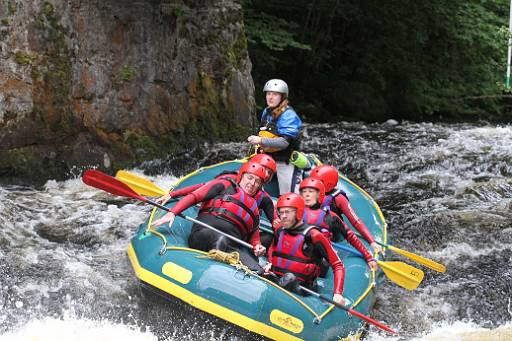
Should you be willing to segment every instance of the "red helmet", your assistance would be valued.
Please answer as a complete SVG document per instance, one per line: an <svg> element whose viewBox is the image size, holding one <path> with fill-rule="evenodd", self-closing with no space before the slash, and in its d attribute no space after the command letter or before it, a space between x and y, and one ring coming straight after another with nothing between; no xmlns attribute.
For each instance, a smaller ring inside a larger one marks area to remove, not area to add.
<svg viewBox="0 0 512 341"><path fill-rule="evenodd" d="M255 162L271 170L273 174L269 174L265 179L265 182L268 182L276 172L276 163L274 159L270 156L266 154L257 154L251 158L249 162Z"/></svg>
<svg viewBox="0 0 512 341"><path fill-rule="evenodd" d="M325 187L325 191L328 193L332 191L336 186L338 182L338 172L334 166L328 165L321 165L312 169L310 173L310 177L321 180Z"/></svg>
<svg viewBox="0 0 512 341"><path fill-rule="evenodd" d="M257 163L250 161L243 164L240 169L237 178L237 183L239 183L244 173L247 173L252 174L258 177L263 181L264 181L267 176L267 172L263 166Z"/></svg>
<svg viewBox="0 0 512 341"><path fill-rule="evenodd" d="M269 155L265 154L257 154L251 158L250 161L258 163L270 169L274 173L276 173L276 163L274 159Z"/></svg>
<svg viewBox="0 0 512 341"><path fill-rule="evenodd" d="M305 203L303 198L299 195L295 193L289 192L291 193L287 193L280 196L277 202L277 209L284 207L291 207L296 209L296 220L299 221L303 219L303 216L305 207Z"/></svg>
<svg viewBox="0 0 512 341"><path fill-rule="evenodd" d="M300 183L300 190L304 189L305 188L312 188L317 190L318 192L318 203L321 204L323 203L325 196L325 187L322 181L321 180L310 177L309 177L305 179Z"/></svg>

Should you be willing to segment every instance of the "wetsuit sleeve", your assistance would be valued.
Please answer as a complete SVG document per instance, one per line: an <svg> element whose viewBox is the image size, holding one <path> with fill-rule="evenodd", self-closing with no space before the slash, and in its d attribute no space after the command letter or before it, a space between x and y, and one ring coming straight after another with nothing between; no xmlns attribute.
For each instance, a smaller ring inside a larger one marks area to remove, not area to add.
<svg viewBox="0 0 512 341"><path fill-rule="evenodd" d="M342 262L333 248L329 240L319 231L313 228L310 233L311 241L314 248L315 253L328 260L333 270L334 276L334 294L343 294L344 279L345 273L344 266Z"/></svg>
<svg viewBox="0 0 512 341"><path fill-rule="evenodd" d="M198 183L200 184L193 185L183 188L173 191L169 193L171 198L174 198L186 195L198 189L204 185L206 183Z"/></svg>
<svg viewBox="0 0 512 341"><path fill-rule="evenodd" d="M274 204L270 196L265 192L264 196L260 204L259 209L264 212L267 218L270 221L271 225L273 221L277 214Z"/></svg>
<svg viewBox="0 0 512 341"><path fill-rule="evenodd" d="M371 254L368 250L363 244L360 240L350 228L346 227L347 232L347 236L346 238L348 242L362 254L366 261L367 262L371 261L373 258Z"/></svg>
<svg viewBox="0 0 512 341"><path fill-rule="evenodd" d="M289 143L290 138L280 137L276 137L278 138L262 138L261 145L264 147L271 148L275 148L281 150L285 149L289 146L290 142Z"/></svg>
<svg viewBox="0 0 512 341"><path fill-rule="evenodd" d="M176 205L169 211L177 215L192 206L200 202L206 201L211 199L218 195L222 194L226 189L228 185L229 187L229 182L225 180L213 180L187 195L177 202Z"/></svg>
<svg viewBox="0 0 512 341"><path fill-rule="evenodd" d="M254 246L260 244L261 244L260 235L260 233L259 228L256 227L253 231L250 237L249 242L250 244Z"/></svg>
<svg viewBox="0 0 512 341"><path fill-rule="evenodd" d="M356 214L347 198L343 195L337 195L335 199L336 206L340 209L354 227L360 232L364 239L371 243L375 242L373 237L361 219Z"/></svg>

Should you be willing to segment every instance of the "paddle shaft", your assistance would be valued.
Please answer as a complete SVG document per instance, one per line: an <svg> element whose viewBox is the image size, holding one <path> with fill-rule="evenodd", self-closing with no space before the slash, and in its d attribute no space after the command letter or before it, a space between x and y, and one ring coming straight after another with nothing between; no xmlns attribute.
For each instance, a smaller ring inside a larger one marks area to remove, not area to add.
<svg viewBox="0 0 512 341"><path fill-rule="evenodd" d="M342 309L359 318L365 321L393 334L397 334L398 333L387 326L359 312L353 309L347 307L331 299L301 285L297 285L299 289L309 294L334 305L338 308ZM280 278L274 273L269 271L269 274L275 278Z"/></svg>
<svg viewBox="0 0 512 341"><path fill-rule="evenodd" d="M420 264L425 266L438 272L442 273L446 272L446 267L442 264L436 262L427 258L420 256L409 251L403 250L391 245L382 242L376 241L379 245L384 246L393 251Z"/></svg>
<svg viewBox="0 0 512 341"><path fill-rule="evenodd" d="M251 244L237 238L222 231L221 231L214 227L210 225L193 218L182 214L180 213L175 215L194 223L210 229L223 236L237 243L250 249L253 249L253 246ZM166 211L170 212L172 211L168 208L164 206L152 201L146 198L145 202Z"/></svg>
<svg viewBox="0 0 512 341"><path fill-rule="evenodd" d="M318 298L334 305L337 307L342 309L359 318L380 328L393 334L397 334L398 333L387 326L355 310L338 303L333 300L318 293L314 291L299 285L300 289Z"/></svg>

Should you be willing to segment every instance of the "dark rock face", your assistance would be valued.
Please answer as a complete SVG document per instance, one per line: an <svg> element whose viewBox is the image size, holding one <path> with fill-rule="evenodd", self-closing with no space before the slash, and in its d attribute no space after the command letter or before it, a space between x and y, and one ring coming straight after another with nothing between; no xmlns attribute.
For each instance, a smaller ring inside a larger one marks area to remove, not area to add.
<svg viewBox="0 0 512 341"><path fill-rule="evenodd" d="M254 86L250 75L251 65L246 48L241 5L235 1L107 0L55 0L51 1L29 0L0 0L0 177L65 177L73 167L96 166L112 169L169 153L181 146L207 139L223 137L236 137L249 129L254 108Z"/></svg>

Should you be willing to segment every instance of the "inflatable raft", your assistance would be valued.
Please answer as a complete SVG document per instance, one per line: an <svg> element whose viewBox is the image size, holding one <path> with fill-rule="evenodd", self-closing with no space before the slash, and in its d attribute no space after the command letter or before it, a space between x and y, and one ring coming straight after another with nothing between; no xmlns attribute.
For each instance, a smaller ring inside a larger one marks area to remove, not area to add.
<svg viewBox="0 0 512 341"><path fill-rule="evenodd" d="M156 229L150 223L167 212L155 208L146 222L140 225L128 247L128 255L137 276L143 283L175 297L196 308L250 331L272 339L285 340L338 340L364 332L365 322L313 296L300 296L287 291L268 280L248 272L243 267L209 258L208 254L188 247L187 240L192 223L177 216L170 233L166 224ZM346 272L343 296L350 299L350 307L369 316L375 300L375 291L383 277L381 272L372 273L363 259L343 250L337 252L344 263ZM380 209L369 195L340 173L338 187L346 192L354 209L378 241L386 242L386 224ZM233 160L198 169L179 180L174 188L181 188L211 180L221 172L237 170L245 160ZM318 279L318 292L327 297L332 297L333 274L331 268L326 276ZM196 218L198 207L194 206L182 213L187 216ZM276 185L271 183L264 188L271 195L276 194ZM271 225L262 218L262 228ZM172 201L165 205L171 207L176 203ZM320 163L314 156L309 156L316 163Z"/></svg>

